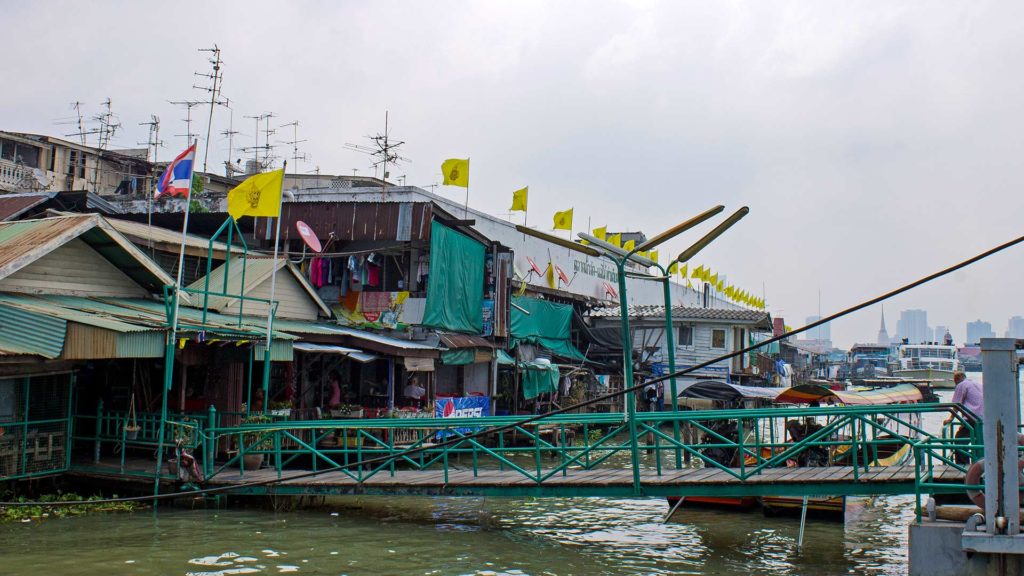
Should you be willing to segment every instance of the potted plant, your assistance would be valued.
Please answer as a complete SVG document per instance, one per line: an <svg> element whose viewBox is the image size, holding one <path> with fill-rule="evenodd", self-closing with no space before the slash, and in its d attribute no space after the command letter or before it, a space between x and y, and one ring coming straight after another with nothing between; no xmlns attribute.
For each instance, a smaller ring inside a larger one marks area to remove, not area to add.
<svg viewBox="0 0 1024 576"><path fill-rule="evenodd" d="M134 392L130 398L130 403L129 410L124 427L125 436L127 440L136 440L140 429L140 427L137 422L134 399Z"/></svg>
<svg viewBox="0 0 1024 576"><path fill-rule="evenodd" d="M268 450L273 448L273 439L264 431L243 432L242 437L243 464L245 469L258 469L262 466L264 458L264 453L251 452L255 450ZM263 424L270 423L271 419L265 415L257 414L253 414L243 419L240 424Z"/></svg>
<svg viewBox="0 0 1024 576"><path fill-rule="evenodd" d="M363 418L363 410L361 406L354 406L346 404L340 404L330 410L332 418Z"/></svg>
<svg viewBox="0 0 1024 576"><path fill-rule="evenodd" d="M276 401L269 404L269 412L270 416L287 417L291 415L292 403L288 401Z"/></svg>

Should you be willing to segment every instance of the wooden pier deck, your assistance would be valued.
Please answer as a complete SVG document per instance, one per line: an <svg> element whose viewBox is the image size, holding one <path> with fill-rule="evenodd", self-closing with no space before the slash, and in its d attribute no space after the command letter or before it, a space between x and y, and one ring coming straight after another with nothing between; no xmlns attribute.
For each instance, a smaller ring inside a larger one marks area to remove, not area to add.
<svg viewBox="0 0 1024 576"><path fill-rule="evenodd" d="M428 495L584 497L589 496L634 496L632 471L624 469L570 470L565 475L557 474L539 483L515 471L480 470L475 474L470 470L449 470L447 480L442 470L430 471L397 470L393 475L385 471L359 482L340 471L327 472L313 477L289 479L306 471L282 470L279 483L262 486L245 486L250 482L278 480L278 472L271 468L239 474L236 470L222 472L212 478L207 484L221 486L237 486L235 493L245 494L318 495L341 494L417 494ZM653 470L643 470L641 474L642 496L680 496L703 495L727 496L760 495L873 495L914 493L915 466L905 465L873 468L859 473L855 480L853 467L774 468L743 481L718 468L695 468L663 470L660 476ZM935 470L935 480L942 482L963 482L963 474L951 466Z"/></svg>

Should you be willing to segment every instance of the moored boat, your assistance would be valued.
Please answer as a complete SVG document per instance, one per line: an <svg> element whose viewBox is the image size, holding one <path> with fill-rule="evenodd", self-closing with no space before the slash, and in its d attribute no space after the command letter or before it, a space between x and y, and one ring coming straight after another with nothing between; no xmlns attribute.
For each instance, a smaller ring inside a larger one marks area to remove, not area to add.
<svg viewBox="0 0 1024 576"><path fill-rule="evenodd" d="M929 380L933 387L943 389L954 388L953 373L961 368L956 347L951 345L933 344L904 344L899 347L898 368L893 371L893 375L898 377Z"/></svg>

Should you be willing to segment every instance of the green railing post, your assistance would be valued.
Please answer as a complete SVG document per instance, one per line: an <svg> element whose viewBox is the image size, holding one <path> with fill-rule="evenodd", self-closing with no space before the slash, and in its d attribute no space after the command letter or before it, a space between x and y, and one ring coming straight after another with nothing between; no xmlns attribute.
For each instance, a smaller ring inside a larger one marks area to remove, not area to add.
<svg viewBox="0 0 1024 576"><path fill-rule="evenodd" d="M617 267L620 303L620 313L621 337L623 349L623 386L625 391L633 387L632 343L629 331L629 317L625 268L628 257L634 252L630 252L627 256L616 262ZM640 466L640 459L638 445L636 418L636 394L631 391L626 394L626 403L633 481L633 490L635 495L641 495Z"/></svg>
<svg viewBox="0 0 1024 576"><path fill-rule="evenodd" d="M93 461L94 463L98 464L101 457L101 437L102 429L101 431L104 403L101 397L97 403L95 427L95 435Z"/></svg>
<svg viewBox="0 0 1024 576"><path fill-rule="evenodd" d="M69 376L68 407L67 412L67 421L65 431L66 435L64 444L65 448L65 459L64 470L70 470L72 445L74 436L75 423L74 414L76 379L76 373L72 372Z"/></svg>
<svg viewBox="0 0 1024 576"><path fill-rule="evenodd" d="M214 431L217 427L217 412L215 407L212 403L207 410L207 431L205 435L204 458L204 477L209 477L213 470L215 464L216 454L216 444L217 440L214 436Z"/></svg>
<svg viewBox="0 0 1024 576"><path fill-rule="evenodd" d="M667 270L658 265L664 277L663 283L665 315L666 344L668 352L668 365L669 373L673 375L670 379L671 408L674 415L678 412L677 390L677 381L674 375L676 371L675 355L674 328L672 317L672 306L670 284L670 280ZM676 468L682 468L682 452L678 445L681 439L679 419L673 419L673 438L676 443L675 450Z"/></svg>

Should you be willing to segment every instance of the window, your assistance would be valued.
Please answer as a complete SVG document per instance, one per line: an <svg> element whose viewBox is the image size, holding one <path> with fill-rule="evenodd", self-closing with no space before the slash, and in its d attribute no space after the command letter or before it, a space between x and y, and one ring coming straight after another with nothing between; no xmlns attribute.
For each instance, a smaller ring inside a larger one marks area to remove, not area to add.
<svg viewBox="0 0 1024 576"><path fill-rule="evenodd" d="M684 324L679 327L677 346L693 346L693 326Z"/></svg>
<svg viewBox="0 0 1024 576"><path fill-rule="evenodd" d="M716 348L723 349L726 347L726 334L725 330L721 329L713 329L712 332L712 340L711 344L712 348Z"/></svg>

